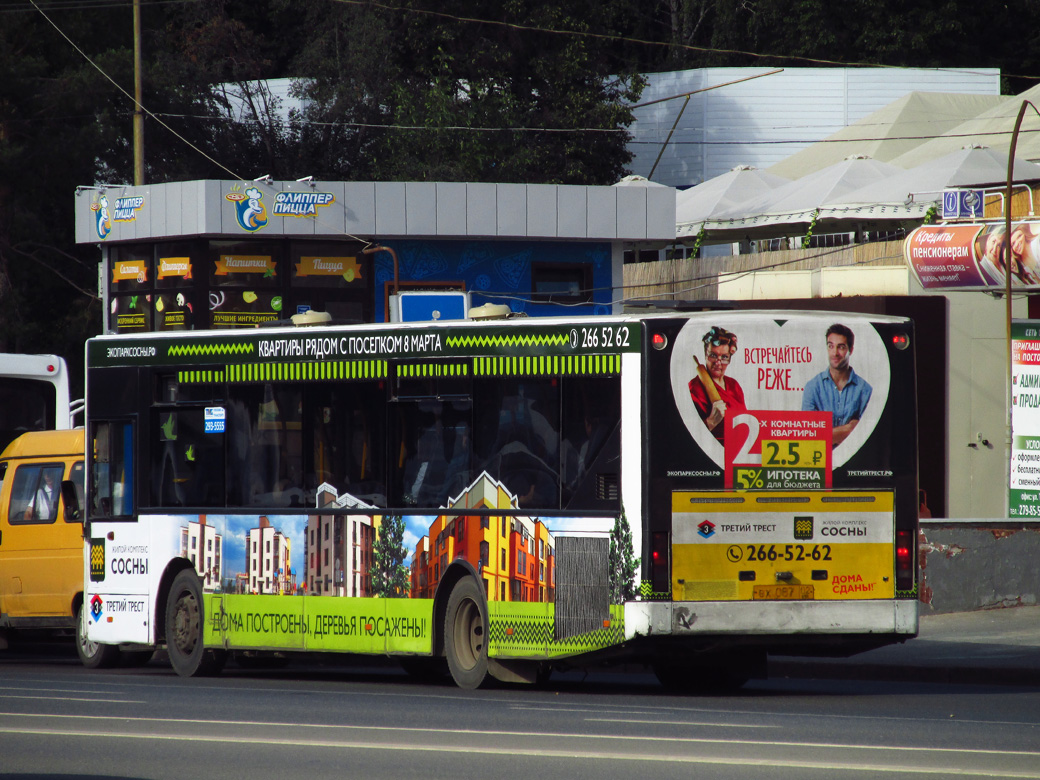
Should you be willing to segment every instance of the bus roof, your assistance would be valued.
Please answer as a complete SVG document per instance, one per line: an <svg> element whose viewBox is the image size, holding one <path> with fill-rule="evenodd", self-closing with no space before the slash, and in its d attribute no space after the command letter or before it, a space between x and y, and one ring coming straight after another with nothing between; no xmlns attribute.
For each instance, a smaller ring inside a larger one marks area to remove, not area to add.
<svg viewBox="0 0 1040 780"><path fill-rule="evenodd" d="M213 338L245 338L258 336L315 333L348 330L369 330L404 331L428 328L463 327L486 329L490 328L531 327L611 321L616 322L636 322L668 318L683 318L703 320L764 317L772 319L831 319L894 324L908 322L909 318L905 316L823 309L729 309L689 311L656 307L648 310L630 311L620 314L587 314L529 317L525 316L488 320L441 320L397 322L338 323L334 322L299 325L279 321L277 325L266 325L255 328L161 331L151 331L127 333L109 333L91 337L90 341L154 339L181 340L204 337Z"/></svg>
<svg viewBox="0 0 1040 780"><path fill-rule="evenodd" d="M74 455L84 453L84 428L77 428L69 430L32 431L23 434L10 443L0 456L3 459Z"/></svg>

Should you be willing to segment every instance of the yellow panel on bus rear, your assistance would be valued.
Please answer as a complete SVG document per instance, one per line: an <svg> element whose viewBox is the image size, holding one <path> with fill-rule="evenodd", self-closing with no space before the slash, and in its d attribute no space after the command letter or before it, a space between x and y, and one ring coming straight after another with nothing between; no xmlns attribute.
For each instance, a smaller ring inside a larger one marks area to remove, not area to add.
<svg viewBox="0 0 1040 780"><path fill-rule="evenodd" d="M891 491L674 492L672 496L672 587L673 601L813 600L890 599L895 597L894 497Z"/></svg>

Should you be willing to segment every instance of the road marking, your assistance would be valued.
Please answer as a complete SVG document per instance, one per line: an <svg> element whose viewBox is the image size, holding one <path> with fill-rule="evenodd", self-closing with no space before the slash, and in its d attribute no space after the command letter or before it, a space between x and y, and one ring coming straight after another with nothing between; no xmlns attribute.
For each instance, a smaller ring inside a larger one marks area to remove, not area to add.
<svg viewBox="0 0 1040 780"><path fill-rule="evenodd" d="M657 720L646 719L598 718L584 718L585 722L595 722L664 725L694 726L701 727L743 728L756 729L768 729L783 728L782 724L773 725L761 724L747 724L712 722Z"/></svg>
<svg viewBox="0 0 1040 780"><path fill-rule="evenodd" d="M122 704L145 704L148 702L141 700L104 699L95 697L71 697L49 696L25 695L4 694L0 693L0 699L26 699L36 701L75 701L93 703Z"/></svg>
<svg viewBox="0 0 1040 780"><path fill-rule="evenodd" d="M29 718L62 720L117 721L121 724L133 723L169 725L176 724L199 726L244 726L278 729L299 729L389 732L442 735L463 735L487 737L514 737L524 739L620 740L627 741L768 747L897 752L1036 757L1040 763L1040 751L972 748L954 748L902 745L861 745L845 743L810 742L692 737L666 737L654 735L589 734L393 726L375 726L289 722L265 722L241 720L137 717L93 715L25 713L0 712L0 717L6 716L24 720ZM0 725L0 732L23 733L16 729L9 729Z"/></svg>
<svg viewBox="0 0 1040 780"><path fill-rule="evenodd" d="M466 753L543 758L577 758L610 761L634 761L683 764L820 769L831 771L864 771L938 776L1023 778L1037 780L1040 776L1037 772L962 768L872 764L784 759L776 757L755 758L727 756L714 757L683 755L628 754L611 751L590 752L587 748L554 750L550 749L465 746ZM0 729L0 733L74 737L168 741L246 744L289 747L323 747L341 749L358 749L456 754L460 748L456 745L417 745L413 743L398 743L375 744L371 742L276 738L232 736L111 733L101 734L92 731L45 729L16 729ZM999 751L986 751L1002 755L1008 755ZM783 745L798 743L776 743Z"/></svg>

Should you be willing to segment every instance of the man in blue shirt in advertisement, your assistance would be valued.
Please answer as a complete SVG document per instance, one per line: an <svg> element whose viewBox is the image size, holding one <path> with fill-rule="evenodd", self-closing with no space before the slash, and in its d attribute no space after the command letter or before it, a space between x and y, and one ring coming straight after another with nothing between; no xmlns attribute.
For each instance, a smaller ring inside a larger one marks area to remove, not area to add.
<svg viewBox="0 0 1040 780"><path fill-rule="evenodd" d="M849 363L854 349L854 334L848 327L835 323L826 332L827 351L829 364L828 368L812 378L803 389L802 411L824 411L833 413L832 436L832 446L836 447L847 438L858 423L869 402L872 390L871 385L856 373Z"/></svg>

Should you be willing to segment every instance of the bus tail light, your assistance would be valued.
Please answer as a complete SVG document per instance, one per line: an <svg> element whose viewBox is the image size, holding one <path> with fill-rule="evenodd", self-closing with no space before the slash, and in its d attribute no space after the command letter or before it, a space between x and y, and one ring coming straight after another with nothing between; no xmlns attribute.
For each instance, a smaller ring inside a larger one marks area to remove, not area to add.
<svg viewBox="0 0 1040 780"><path fill-rule="evenodd" d="M669 535L665 533L653 533L651 539L651 579L652 589L655 594L671 593L670 582L668 546Z"/></svg>
<svg viewBox="0 0 1040 780"><path fill-rule="evenodd" d="M913 536L909 530L897 530L896 535L896 590L909 590L913 588L914 582L914 561Z"/></svg>

